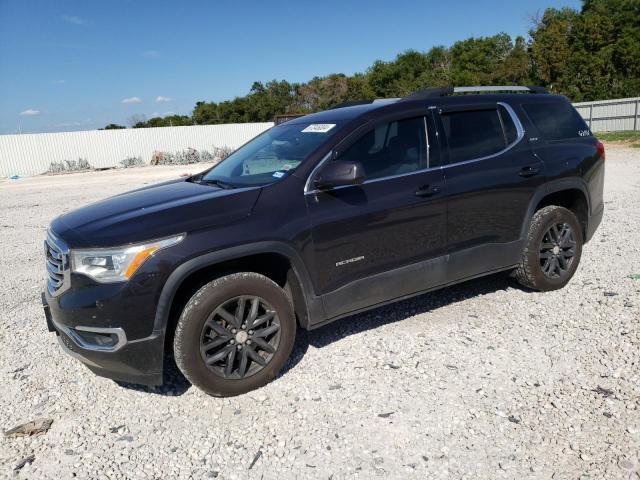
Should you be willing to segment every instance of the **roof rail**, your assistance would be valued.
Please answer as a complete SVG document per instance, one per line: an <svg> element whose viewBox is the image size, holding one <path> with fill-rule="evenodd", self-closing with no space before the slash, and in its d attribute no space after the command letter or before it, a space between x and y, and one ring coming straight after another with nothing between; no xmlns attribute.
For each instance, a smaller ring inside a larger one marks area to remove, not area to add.
<svg viewBox="0 0 640 480"><path fill-rule="evenodd" d="M331 107L327 110L330 110L347 107L362 105L369 104L373 103L373 100L357 100L355 101L349 101L338 104Z"/></svg>
<svg viewBox="0 0 640 480"><path fill-rule="evenodd" d="M371 104L388 103L392 103L401 100L401 98L379 98L371 100L361 100L349 101L338 104L327 109L330 110L347 107L362 105Z"/></svg>
<svg viewBox="0 0 640 480"><path fill-rule="evenodd" d="M416 100L426 98L440 97L450 95L454 93L454 87L439 87L437 88L432 88L422 89L412 93L407 96L403 97L403 100Z"/></svg>
<svg viewBox="0 0 640 480"><path fill-rule="evenodd" d="M460 93L462 94L467 93L501 92L522 92L538 94L544 94L549 92L545 88L536 86L468 86L466 87L452 87L430 88L419 90L403 98L403 100L415 100L427 98L440 97Z"/></svg>

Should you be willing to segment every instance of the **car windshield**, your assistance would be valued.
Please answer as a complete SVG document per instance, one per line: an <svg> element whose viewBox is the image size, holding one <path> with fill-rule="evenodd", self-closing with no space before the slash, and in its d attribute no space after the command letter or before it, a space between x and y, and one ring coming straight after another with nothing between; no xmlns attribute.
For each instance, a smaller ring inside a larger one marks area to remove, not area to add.
<svg viewBox="0 0 640 480"><path fill-rule="evenodd" d="M289 175L312 153L332 136L338 129L336 123L300 123L296 124L284 124L275 127L257 137L232 154L222 162L211 169L202 177L201 182L220 185L227 188L265 185L281 179Z"/></svg>

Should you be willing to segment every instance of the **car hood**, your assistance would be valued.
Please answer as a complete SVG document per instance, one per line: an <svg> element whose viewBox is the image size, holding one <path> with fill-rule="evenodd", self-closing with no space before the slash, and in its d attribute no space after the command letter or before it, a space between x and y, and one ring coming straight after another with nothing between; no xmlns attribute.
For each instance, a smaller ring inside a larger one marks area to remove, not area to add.
<svg viewBox="0 0 640 480"><path fill-rule="evenodd" d="M110 247L149 240L233 222L249 215L260 193L260 187L236 189L223 189L215 186L198 184L181 179L146 187L109 198L62 215L54 220L51 225L52 230L71 247L79 248L94 247Z"/></svg>

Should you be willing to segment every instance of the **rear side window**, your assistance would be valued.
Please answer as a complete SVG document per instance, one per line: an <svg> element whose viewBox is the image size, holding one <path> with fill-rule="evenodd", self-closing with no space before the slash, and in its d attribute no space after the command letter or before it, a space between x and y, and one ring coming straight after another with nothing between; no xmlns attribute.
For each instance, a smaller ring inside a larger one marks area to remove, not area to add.
<svg viewBox="0 0 640 480"><path fill-rule="evenodd" d="M589 128L578 112L568 103L562 102L542 102L521 105L527 115L543 137L548 140L557 140L583 137L592 135Z"/></svg>
<svg viewBox="0 0 640 480"><path fill-rule="evenodd" d="M507 145L507 139L500 114L497 109L488 109L484 110L474 110L443 113L441 117L445 134L448 140L451 163L474 159L494 154L504 149Z"/></svg>

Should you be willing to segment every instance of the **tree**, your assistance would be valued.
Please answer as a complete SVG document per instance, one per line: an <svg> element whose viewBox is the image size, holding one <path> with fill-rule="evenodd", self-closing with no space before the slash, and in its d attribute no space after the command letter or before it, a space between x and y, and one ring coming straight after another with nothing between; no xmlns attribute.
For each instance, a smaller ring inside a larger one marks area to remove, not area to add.
<svg viewBox="0 0 640 480"><path fill-rule="evenodd" d="M220 123L217 108L217 104L210 102L198 101L192 113L193 123L199 125L211 124Z"/></svg>
<svg viewBox="0 0 640 480"><path fill-rule="evenodd" d="M194 120L189 116L174 115L163 117L154 117L148 120L144 121L140 121L135 124L133 128L165 127L174 126L179 126L192 125Z"/></svg>
<svg viewBox="0 0 640 480"><path fill-rule="evenodd" d="M310 81L300 86L297 101L298 111L303 112L310 112L327 109L338 104L346 102L349 97L349 83L345 74L334 74L324 77L315 77Z"/></svg>
<svg viewBox="0 0 640 480"><path fill-rule="evenodd" d="M127 129L125 128L127 127L123 126L117 124L111 123L107 125L103 128L98 130L104 130L121 129Z"/></svg>
<svg viewBox="0 0 640 480"><path fill-rule="evenodd" d="M568 93L567 88L570 82L570 74L568 67L572 55L570 33L578 13L571 9L565 8L561 10L553 9L547 9L530 32L531 40L530 50L535 74L540 83L547 86L552 90Z"/></svg>
<svg viewBox="0 0 640 480"><path fill-rule="evenodd" d="M514 46L510 37L505 32L489 37L472 38L454 43L450 51L451 57L451 80L453 85L486 85L507 83L507 76L519 77L518 73L508 71L507 60L511 59Z"/></svg>
<svg viewBox="0 0 640 480"><path fill-rule="evenodd" d="M138 128L143 127L146 121L146 116L142 114L133 114L135 115L131 115L128 119L129 126L133 128Z"/></svg>
<svg viewBox="0 0 640 480"><path fill-rule="evenodd" d="M522 37L512 38L505 33L461 40L450 46L435 46L425 52L407 50L389 61L377 60L364 72L349 76L339 73L314 78L301 84L280 80L254 83L246 95L220 102L197 101L191 116L172 116L147 120L142 116L133 116L129 122L134 127L271 121L276 115L291 113L307 113L327 109L344 102L380 98L401 97L422 88L455 85L535 84L545 86L552 91L566 95L573 101L605 99L640 95L640 0L583 0L582 10L550 8L533 21L529 41Z"/></svg>
<svg viewBox="0 0 640 480"><path fill-rule="evenodd" d="M389 62L377 61L371 66L367 72L368 82L369 87L374 95L379 98L405 96L418 89L426 87L425 83L426 73L430 67L428 55L414 50L409 50L397 56L395 60Z"/></svg>
<svg viewBox="0 0 640 480"><path fill-rule="evenodd" d="M535 23L530 33L531 38L530 51L536 76L540 82L550 86L552 90L566 95L574 101L589 100L635 96L640 94L640 2L636 0L585 0L581 12L565 8L561 10L551 9L546 10L539 22Z"/></svg>

